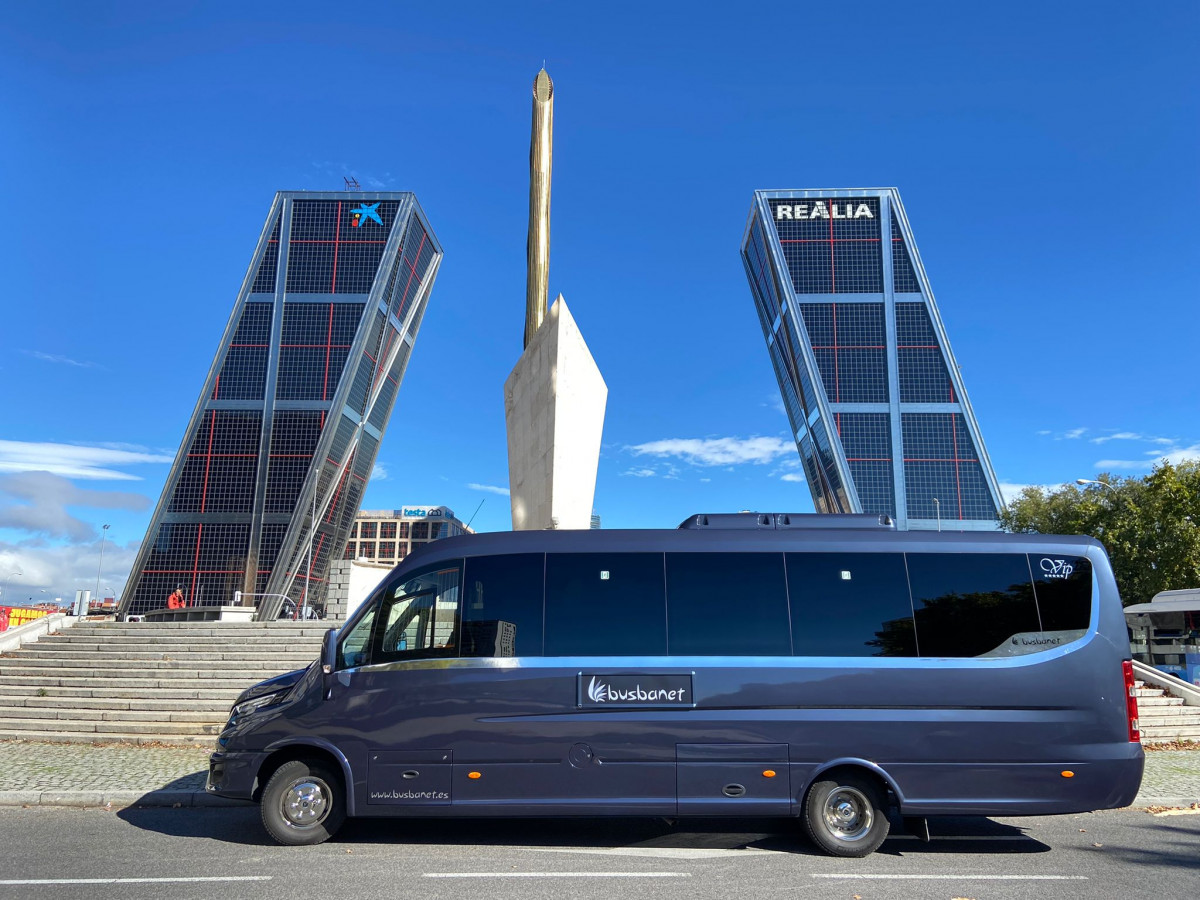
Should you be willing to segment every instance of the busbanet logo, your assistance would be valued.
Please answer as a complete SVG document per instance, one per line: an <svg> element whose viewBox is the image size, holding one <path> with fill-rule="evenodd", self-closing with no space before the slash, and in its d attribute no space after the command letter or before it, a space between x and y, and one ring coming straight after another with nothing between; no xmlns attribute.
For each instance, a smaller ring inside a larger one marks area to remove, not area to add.
<svg viewBox="0 0 1200 900"><path fill-rule="evenodd" d="M855 204L850 202L842 203L819 200L811 203L781 204L775 206L775 220L845 219L875 218L868 204L864 203Z"/></svg>
<svg viewBox="0 0 1200 900"><path fill-rule="evenodd" d="M585 676L582 672L579 677L579 705L584 706L615 705L624 706L692 706L691 675L597 675Z"/></svg>

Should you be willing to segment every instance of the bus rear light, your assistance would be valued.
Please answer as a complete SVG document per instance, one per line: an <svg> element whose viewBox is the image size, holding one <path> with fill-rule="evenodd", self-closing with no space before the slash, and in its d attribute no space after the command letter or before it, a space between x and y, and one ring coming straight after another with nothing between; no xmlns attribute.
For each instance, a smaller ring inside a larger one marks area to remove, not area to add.
<svg viewBox="0 0 1200 900"><path fill-rule="evenodd" d="M1136 686L1132 661L1126 660L1122 663L1126 691L1126 697L1129 735L1129 742L1140 742L1141 738L1140 734L1139 717L1136 694Z"/></svg>

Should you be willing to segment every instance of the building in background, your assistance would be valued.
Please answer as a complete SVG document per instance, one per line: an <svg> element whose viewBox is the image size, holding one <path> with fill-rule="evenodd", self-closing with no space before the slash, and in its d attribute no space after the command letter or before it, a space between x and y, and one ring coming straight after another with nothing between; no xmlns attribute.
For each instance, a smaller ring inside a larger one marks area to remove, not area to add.
<svg viewBox="0 0 1200 900"><path fill-rule="evenodd" d="M756 192L742 244L742 255L761 324L816 509L824 513L875 513L893 516L901 529L993 530L1003 500L897 191L893 189L764 191Z"/></svg>
<svg viewBox="0 0 1200 900"><path fill-rule="evenodd" d="M325 594L327 564L340 555L354 520L416 338L442 254L424 214L411 192L280 192L274 199L226 328L122 597L121 614L140 613L162 606L178 586L189 605L230 604L237 590L261 600L259 617L272 618L284 595L320 608ZM173 321L195 315L173 312Z"/></svg>
<svg viewBox="0 0 1200 900"><path fill-rule="evenodd" d="M343 558L348 560L363 559L385 564L395 565L420 546L437 539L473 532L456 517L450 508L443 506L405 506L395 510L364 510L359 513L350 531L349 539L345 546Z"/></svg>

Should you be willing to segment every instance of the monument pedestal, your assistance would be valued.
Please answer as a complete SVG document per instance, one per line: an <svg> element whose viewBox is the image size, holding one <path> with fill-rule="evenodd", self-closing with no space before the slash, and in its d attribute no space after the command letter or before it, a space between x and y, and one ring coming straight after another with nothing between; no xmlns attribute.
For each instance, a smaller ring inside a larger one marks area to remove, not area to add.
<svg viewBox="0 0 1200 900"><path fill-rule="evenodd" d="M606 385L562 296L560 294L504 384L509 468L510 498L514 530L561 529L586 529L590 526L607 394Z"/></svg>

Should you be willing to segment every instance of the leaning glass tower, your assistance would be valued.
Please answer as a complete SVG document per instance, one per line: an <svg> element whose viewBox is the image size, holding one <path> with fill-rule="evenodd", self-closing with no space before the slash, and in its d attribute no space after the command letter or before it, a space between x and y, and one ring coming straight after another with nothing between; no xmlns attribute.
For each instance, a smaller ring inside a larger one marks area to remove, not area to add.
<svg viewBox="0 0 1200 900"><path fill-rule="evenodd" d="M879 189L757 191L743 240L742 254L755 303L817 512L887 514L903 529L995 530L1002 497L897 190Z"/></svg>
<svg viewBox="0 0 1200 900"><path fill-rule="evenodd" d="M231 604L237 591L254 596L263 617L272 617L285 597L317 607L324 604L328 566L346 544L423 317L442 252L413 193L281 192L275 197L232 312L122 597L121 614L160 608L177 587L190 605Z"/></svg>

